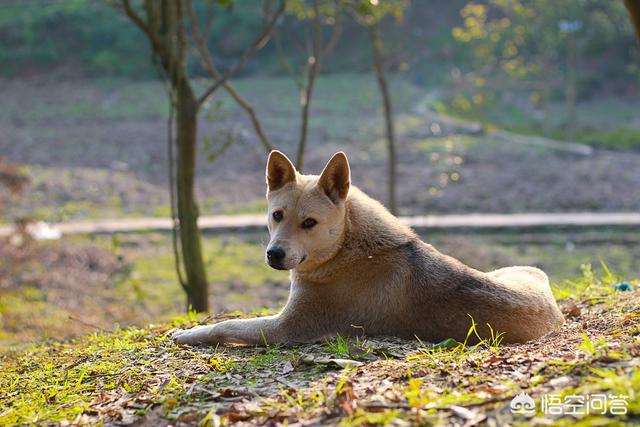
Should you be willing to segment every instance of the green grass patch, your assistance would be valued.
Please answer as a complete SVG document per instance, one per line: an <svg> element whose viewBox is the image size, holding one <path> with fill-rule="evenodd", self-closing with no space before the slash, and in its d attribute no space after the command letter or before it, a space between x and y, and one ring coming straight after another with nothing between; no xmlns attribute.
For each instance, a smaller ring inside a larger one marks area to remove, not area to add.
<svg viewBox="0 0 640 427"><path fill-rule="evenodd" d="M283 283L287 281L287 274L268 267L264 261L264 246L241 238L210 236L204 236L202 240L206 268L214 299L220 289L224 289L224 297L239 303L247 302L246 290L276 283ZM139 247L135 239L131 241L126 240L131 236L121 235L123 252L131 262L131 274L119 286L124 291L130 289L134 295L138 295L140 302L150 307L170 307L172 311L179 309L184 297L178 283L174 257L170 249L170 237L165 234L155 236L155 242L163 250L144 250L138 255ZM102 242L107 245L112 244L105 238ZM260 306L252 305L256 310Z"/></svg>
<svg viewBox="0 0 640 427"><path fill-rule="evenodd" d="M167 382L161 389L156 384L157 377L151 368L160 367L153 358L158 346L167 347L167 339L144 330L128 329L110 334L94 334L66 343L55 343L49 346L36 346L18 355L6 354L2 356L3 369L0 375L0 387L3 391L3 396L0 400L0 424L7 425L40 423L45 420L49 422L73 421L103 396L107 396L112 392L123 389L128 393L138 393L148 388L158 390L153 400L158 402L180 390L183 385L170 374L165 375Z"/></svg>
<svg viewBox="0 0 640 427"><path fill-rule="evenodd" d="M610 148L625 149L637 149L640 145L640 123L629 113L636 108L635 101L618 99L601 99L579 103L576 107L576 120L573 131L567 129L566 114L561 104L554 105L550 108L548 118L541 112L526 111L516 104L491 99L478 105L461 95L434 102L433 108L440 113L481 123L488 129L499 128L526 135L548 137L559 141L563 140Z"/></svg>

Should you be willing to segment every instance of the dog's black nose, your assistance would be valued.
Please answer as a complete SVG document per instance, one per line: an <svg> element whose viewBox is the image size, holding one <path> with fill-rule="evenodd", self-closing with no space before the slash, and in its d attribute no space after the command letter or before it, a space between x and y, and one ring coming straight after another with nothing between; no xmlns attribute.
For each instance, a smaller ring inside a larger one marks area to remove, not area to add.
<svg viewBox="0 0 640 427"><path fill-rule="evenodd" d="M267 258L270 263L280 263L285 257L285 252L282 248L275 246L267 250Z"/></svg>

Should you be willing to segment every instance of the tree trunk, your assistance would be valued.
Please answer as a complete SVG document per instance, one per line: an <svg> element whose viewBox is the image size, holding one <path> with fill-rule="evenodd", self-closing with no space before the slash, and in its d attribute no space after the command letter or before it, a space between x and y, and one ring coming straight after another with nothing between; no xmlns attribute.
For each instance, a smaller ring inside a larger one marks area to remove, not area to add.
<svg viewBox="0 0 640 427"><path fill-rule="evenodd" d="M386 131L388 155L388 207L391 213L397 214L396 195L396 155L394 123L391 96L389 92L388 84L384 73L384 69L382 49L382 42L377 22L370 26L370 33L373 57L373 66L377 79L383 102L384 115L386 126Z"/></svg>
<svg viewBox="0 0 640 427"><path fill-rule="evenodd" d="M187 295L187 306L199 312L208 312L208 285L202 253L200 235L197 222L199 213L194 191L197 150L197 121L200 104L191 87L185 63L186 59L185 55L187 38L184 26L184 2L168 0L145 0L143 7L146 19L141 18L131 6L129 0L121 0L126 14L146 35L154 52L154 56L158 59L164 72L164 77L170 86L170 101L175 111L177 162L176 184L177 202L177 216L179 227L179 237L182 256L179 249L175 246L176 268L178 277ZM173 186L170 190L172 219L175 227ZM173 160L170 156L169 163L170 171L169 176L173 178ZM186 281L181 273L180 262L183 264ZM168 138L173 138L171 126ZM174 227L174 240L177 233Z"/></svg>
<svg viewBox="0 0 640 427"><path fill-rule="evenodd" d="M208 312L208 284L202 254L200 235L197 222L199 213L194 191L194 182L196 166L198 104L190 85L184 80L179 80L175 88L176 92L177 152L177 202L180 238L182 250L182 258L187 281L186 285L187 305L191 307L198 312Z"/></svg>
<svg viewBox="0 0 640 427"><path fill-rule="evenodd" d="M637 35L638 39L640 39L640 1L636 0L625 0L625 4L627 8L629 13Z"/></svg>

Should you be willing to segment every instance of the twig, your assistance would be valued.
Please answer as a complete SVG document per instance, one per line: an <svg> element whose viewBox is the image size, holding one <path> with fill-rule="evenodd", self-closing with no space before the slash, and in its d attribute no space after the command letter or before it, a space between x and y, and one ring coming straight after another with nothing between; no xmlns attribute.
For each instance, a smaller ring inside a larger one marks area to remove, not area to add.
<svg viewBox="0 0 640 427"><path fill-rule="evenodd" d="M296 72L290 61L284 52L281 39L278 31L275 31L273 35L274 40L276 47L277 53L281 63L296 85L298 91L302 91L304 87L304 83L301 77L298 77Z"/></svg>
<svg viewBox="0 0 640 427"><path fill-rule="evenodd" d="M211 86L205 92L197 101L198 105L204 104L212 94L232 76L241 69L252 55L266 45L277 22L280 16L285 12L286 0L282 0L280 7L276 11L270 22L267 24L259 38L251 45L247 48L237 63L233 67L228 70ZM195 15L191 2L191 0L186 2L190 15ZM197 20L191 20L197 24Z"/></svg>
<svg viewBox="0 0 640 427"><path fill-rule="evenodd" d="M339 0L335 0L335 20L334 29L329 40L326 44L322 51L322 56L328 56L332 52L340 38L343 29L342 25L341 14L341 5Z"/></svg>
<svg viewBox="0 0 640 427"><path fill-rule="evenodd" d="M284 385L288 387L289 389L296 390L297 388L296 386L280 377L274 377L273 380Z"/></svg>
<svg viewBox="0 0 640 427"><path fill-rule="evenodd" d="M396 148L393 111L391 97L384 71L384 64L382 40L378 21L374 21L369 27L372 51L373 67L377 79L380 92L382 99L386 129L388 156L388 207L392 214L396 214L396 159Z"/></svg>
<svg viewBox="0 0 640 427"><path fill-rule="evenodd" d="M146 34L151 44L154 51L159 52L161 51L161 44L154 33L150 30L146 23L143 21L133 9L130 4L129 0L122 0L123 10L124 8L125 13L131 20L137 26Z"/></svg>
<svg viewBox="0 0 640 427"><path fill-rule="evenodd" d="M208 40L212 30L213 26L213 0L209 0L207 6L207 11L205 27L204 36L204 40Z"/></svg>
<svg viewBox="0 0 640 427"><path fill-rule="evenodd" d="M103 332L112 332L101 327L84 321L73 316L69 315L68 320L74 321L79 323L83 325L84 326L92 328L99 330Z"/></svg>
<svg viewBox="0 0 640 427"><path fill-rule="evenodd" d="M206 46L206 41L199 29L197 17L193 8L191 0L186 1L187 14L189 14L192 30L203 64L209 73L213 78L223 82L222 85L229 94L246 112L249 116L255 131L259 139L267 152L271 151L272 147L253 108L233 87L227 79L223 79L221 74L214 64L212 59Z"/></svg>

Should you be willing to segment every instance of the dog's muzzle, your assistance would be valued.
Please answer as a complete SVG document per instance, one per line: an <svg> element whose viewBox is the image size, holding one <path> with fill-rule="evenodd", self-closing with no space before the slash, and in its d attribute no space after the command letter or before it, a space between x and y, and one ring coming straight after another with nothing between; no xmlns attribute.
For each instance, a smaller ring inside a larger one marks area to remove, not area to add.
<svg viewBox="0 0 640 427"><path fill-rule="evenodd" d="M286 256L286 252L282 248L277 246L273 246L267 250L266 255L268 265L275 269L284 270L288 269L283 266L283 262Z"/></svg>

